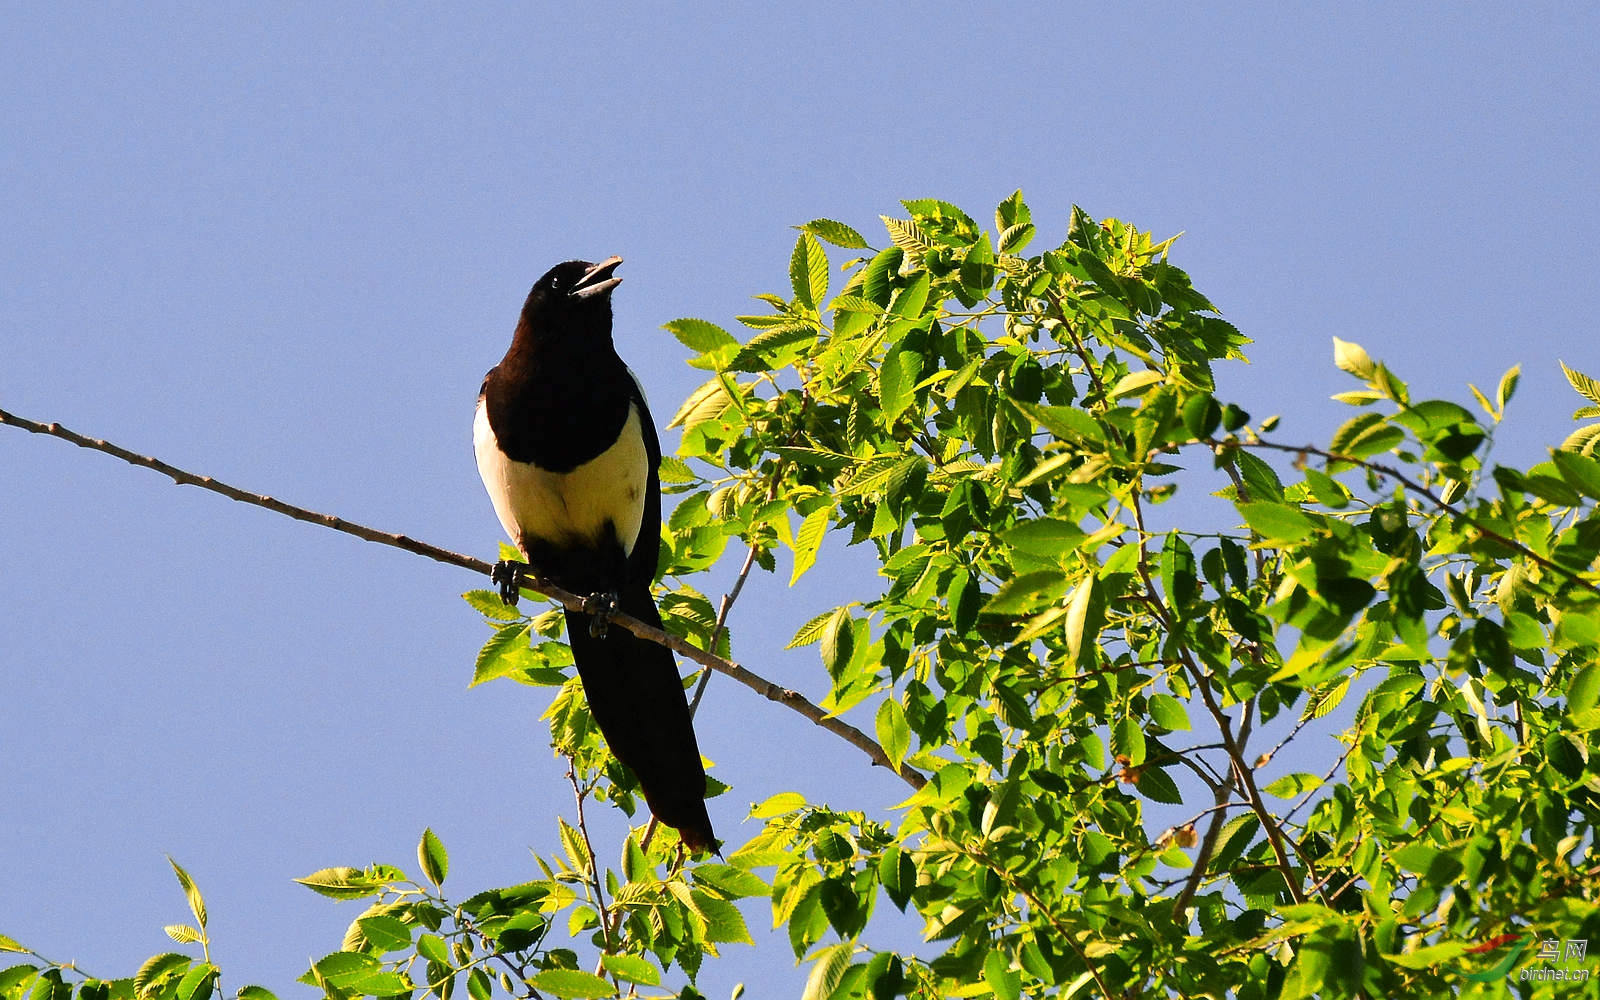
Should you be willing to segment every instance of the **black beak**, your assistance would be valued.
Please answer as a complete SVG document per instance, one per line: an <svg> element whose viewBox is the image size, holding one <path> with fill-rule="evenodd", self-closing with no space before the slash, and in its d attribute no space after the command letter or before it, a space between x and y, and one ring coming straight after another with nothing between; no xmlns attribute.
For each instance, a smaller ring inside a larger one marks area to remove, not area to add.
<svg viewBox="0 0 1600 1000"><path fill-rule="evenodd" d="M582 299L597 295L607 294L622 282L621 278L613 276L613 272L623 262L621 256L612 256L587 270L569 294L573 297Z"/></svg>

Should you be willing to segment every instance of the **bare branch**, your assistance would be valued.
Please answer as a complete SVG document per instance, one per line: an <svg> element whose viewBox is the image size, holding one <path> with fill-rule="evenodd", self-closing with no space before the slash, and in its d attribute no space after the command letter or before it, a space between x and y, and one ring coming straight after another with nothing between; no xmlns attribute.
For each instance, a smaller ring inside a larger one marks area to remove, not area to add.
<svg viewBox="0 0 1600 1000"><path fill-rule="evenodd" d="M19 427L30 432L55 437L88 449L98 451L167 476L179 485L193 485L235 500L380 544L391 546L484 575L490 575L493 566L481 559L447 550L400 534L385 532L335 516L300 507L265 495L252 493L211 478L191 473L154 458L138 454L104 440L86 437L54 423L46 424L31 421L0 409L0 423ZM915 790L924 786L928 778L904 764L897 770L880 745L862 731L834 717L796 692L780 686L743 667L692 645L685 640L617 611L611 618L611 623L649 641L656 642L697 663L729 676L770 700L787 707L863 751L874 764L894 771ZM541 578L522 571L518 582L571 610L584 611L584 598Z"/></svg>

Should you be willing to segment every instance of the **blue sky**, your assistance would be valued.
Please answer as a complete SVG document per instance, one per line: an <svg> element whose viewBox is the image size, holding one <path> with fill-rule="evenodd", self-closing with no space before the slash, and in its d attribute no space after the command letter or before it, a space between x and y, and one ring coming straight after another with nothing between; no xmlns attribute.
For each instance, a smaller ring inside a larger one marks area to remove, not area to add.
<svg viewBox="0 0 1600 1000"><path fill-rule="evenodd" d="M1324 441L1348 412L1326 396L1352 386L1331 364L1331 336L1360 342L1424 394L1462 399L1520 361L1525 379L1497 445L1505 461L1530 462L1567 433L1575 406L1555 359L1600 375L1590 304L1597 285L1586 248L1597 227L1597 15L1583 6L1294 8L1145 5L1116 13L935 4L766 10L706 6L652 12L489 5L466 8L39 6L8 11L0 70L0 407L86 432L262 493L488 557L501 534L470 457L471 406L483 372L501 356L527 286L555 260L622 254L618 346L643 377L661 422L700 379L661 322L696 315L730 326L755 292L784 289L794 224L832 216L883 242L876 220L910 196L954 200L980 219L1021 186L1045 240L1060 240L1073 202L1164 235L1184 231L1172 257L1255 343L1250 366L1221 372L1222 391L1259 416L1282 412L1284 437ZM228 988L259 981L290 997L307 960L334 949L356 908L319 899L288 880L327 865L412 860L424 825L451 848L456 894L531 877L530 844L548 850L571 796L537 719L548 695L504 683L466 690L483 625L455 595L481 583L461 572L226 501L64 444L0 428L0 803L1 932L100 975L124 975L170 944L159 928L187 916L163 854L183 862L205 890ZM905 788L799 718L719 680L701 713L701 745L734 790L712 806L720 835L740 844L744 804L790 788L843 808L885 809ZM821 697L815 650L778 654L797 624L854 595L860 566L817 571L792 592L777 577L754 580L734 616L735 654L761 673ZM788 994L804 979L756 909L757 950L733 948L702 977L708 996L725 996L736 980Z"/></svg>

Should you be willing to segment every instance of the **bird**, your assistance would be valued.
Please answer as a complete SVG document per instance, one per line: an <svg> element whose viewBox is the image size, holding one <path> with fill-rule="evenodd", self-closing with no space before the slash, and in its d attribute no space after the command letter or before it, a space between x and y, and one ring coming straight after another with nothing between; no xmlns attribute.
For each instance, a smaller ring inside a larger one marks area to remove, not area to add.
<svg viewBox="0 0 1600 1000"><path fill-rule="evenodd" d="M611 293L623 280L615 274L622 258L613 256L596 264L578 259L557 264L537 280L526 298L508 351L482 382L474 419L474 448L478 468L498 518L531 570L586 598L583 611L565 610L568 639L590 710L613 754L635 774L653 816L678 831L683 845L696 852L719 849L705 802L707 781L676 661L668 648L607 624L614 610L660 629L663 624L651 592L661 546L660 444L641 384L614 349ZM493 572L503 600L515 605L517 563L502 561Z"/></svg>

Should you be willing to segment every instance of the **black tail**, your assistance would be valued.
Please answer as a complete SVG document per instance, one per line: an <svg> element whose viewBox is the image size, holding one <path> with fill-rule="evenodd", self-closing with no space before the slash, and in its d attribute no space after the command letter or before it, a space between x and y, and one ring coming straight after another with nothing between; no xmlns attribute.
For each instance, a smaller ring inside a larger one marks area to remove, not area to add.
<svg viewBox="0 0 1600 1000"><path fill-rule="evenodd" d="M692 849L716 851L717 844L705 805L706 780L682 683L672 652L661 645L638 638L619 625L612 625L603 639L591 637L589 615L569 610L565 614L570 644L591 711L613 754L636 774L651 812L663 823L678 830L684 843ZM661 620L647 586L627 584L619 595L619 610L647 624L661 627Z"/></svg>

